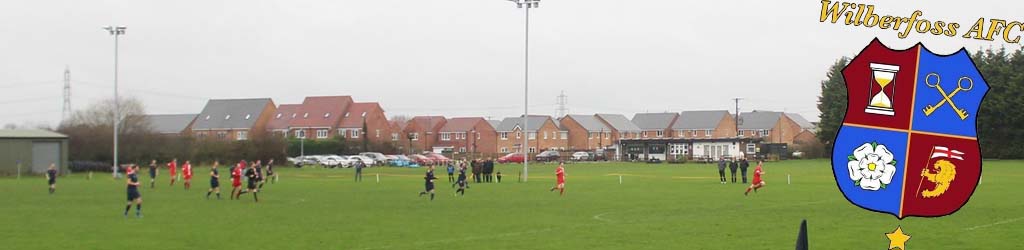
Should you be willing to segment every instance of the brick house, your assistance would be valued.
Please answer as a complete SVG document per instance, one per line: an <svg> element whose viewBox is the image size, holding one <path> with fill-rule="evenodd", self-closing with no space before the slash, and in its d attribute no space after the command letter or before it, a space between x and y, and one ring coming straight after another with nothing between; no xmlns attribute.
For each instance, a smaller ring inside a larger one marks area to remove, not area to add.
<svg viewBox="0 0 1024 250"><path fill-rule="evenodd" d="M799 116L792 114L787 114L782 112L764 111L756 111L750 112L742 113L740 117L741 119L739 127L742 136L749 138L757 138L762 139L766 143L779 143L792 144L796 136L805 130L800 124L793 120L790 116Z"/></svg>
<svg viewBox="0 0 1024 250"><path fill-rule="evenodd" d="M612 129L601 121L595 115L567 115L560 119L560 124L568 133L568 141L567 145L570 150L583 150L604 149L613 145Z"/></svg>
<svg viewBox="0 0 1024 250"><path fill-rule="evenodd" d="M275 136L288 137L289 135L289 125L291 120L297 117L297 113L302 104L282 104L277 107L276 113L267 124L266 128L268 132Z"/></svg>
<svg viewBox="0 0 1024 250"><path fill-rule="evenodd" d="M621 160L623 148L620 142L625 139L638 139L642 130L630 121L626 116L619 114L596 114L597 119L602 122L607 126L612 129L612 148L614 151L614 160Z"/></svg>
<svg viewBox="0 0 1024 250"><path fill-rule="evenodd" d="M534 154L545 150L554 149L565 150L568 146L568 132L561 130L550 116L530 115L527 120L527 127L523 129L522 124L523 119L520 117L511 117L503 119L496 130L498 136L497 145L499 153L521 152L523 136L528 138L527 152Z"/></svg>
<svg viewBox="0 0 1024 250"><path fill-rule="evenodd" d="M222 140L247 140L266 131L266 125L276 113L276 106L270 98L258 98L256 99L215 99L208 102L193 124L191 130L194 137Z"/></svg>
<svg viewBox="0 0 1024 250"><path fill-rule="evenodd" d="M673 126L673 137L678 138L727 138L736 136L736 125L735 118L732 114L725 110L712 110L708 111L683 111L677 121Z"/></svg>
<svg viewBox="0 0 1024 250"><path fill-rule="evenodd" d="M433 151L438 139L438 133L448 120L442 116L416 116L409 120L404 126L403 131L406 135L407 147L415 152L429 151Z"/></svg>
<svg viewBox="0 0 1024 250"><path fill-rule="evenodd" d="M190 129L198 114L171 114L173 115L164 114L162 115L147 115L143 116L152 131L158 134L169 136L176 136L191 135L191 131Z"/></svg>
<svg viewBox="0 0 1024 250"><path fill-rule="evenodd" d="M366 136L371 142L380 143L391 142L393 138L391 134L392 128L381 106L375 102L367 102L365 103L352 103L344 113L337 128L337 134L351 140L362 139L361 136ZM367 131L363 132L364 126L364 122Z"/></svg>
<svg viewBox="0 0 1024 250"><path fill-rule="evenodd" d="M439 131L439 138L437 143L433 148L440 148L453 152L457 155L475 154L476 153L491 155L497 153L497 134L495 128L490 125L486 120L480 117L463 117L448 119L444 126Z"/></svg>
<svg viewBox="0 0 1024 250"><path fill-rule="evenodd" d="M632 123L641 128L641 132L640 139L653 138L662 138L671 137L672 127L679 117L679 113L637 113L632 120Z"/></svg>
<svg viewBox="0 0 1024 250"><path fill-rule="evenodd" d="M353 102L352 98L348 96L318 96L314 97L306 97L296 113L297 114L289 123L289 131L295 138L316 139L329 139L336 135L334 132L341 119L343 114Z"/></svg>

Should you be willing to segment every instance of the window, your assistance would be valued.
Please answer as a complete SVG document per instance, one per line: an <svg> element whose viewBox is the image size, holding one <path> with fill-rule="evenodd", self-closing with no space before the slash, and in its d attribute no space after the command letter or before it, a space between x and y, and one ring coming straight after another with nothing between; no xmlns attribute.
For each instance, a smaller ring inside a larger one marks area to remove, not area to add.
<svg viewBox="0 0 1024 250"><path fill-rule="evenodd" d="M291 118L295 118L297 115L297 113L293 113L291 117Z"/></svg>
<svg viewBox="0 0 1024 250"><path fill-rule="evenodd" d="M375 136L376 138L380 138L381 134L381 133L380 129L376 129L375 132Z"/></svg>
<svg viewBox="0 0 1024 250"><path fill-rule="evenodd" d="M450 141L451 139L451 134L446 132L440 134L441 139L439 140L444 141Z"/></svg>
<svg viewBox="0 0 1024 250"><path fill-rule="evenodd" d="M712 135L712 130L705 130L704 133L705 131L705 136L707 137L711 137Z"/></svg>
<svg viewBox="0 0 1024 250"><path fill-rule="evenodd" d="M351 138L359 138L360 136L360 130L358 129L352 129L354 130L350 130L350 134Z"/></svg>
<svg viewBox="0 0 1024 250"><path fill-rule="evenodd" d="M330 113L325 113L324 116L324 118L328 118L330 115Z"/></svg>
<svg viewBox="0 0 1024 250"><path fill-rule="evenodd" d="M646 138L648 135L647 131L643 131L642 133L642 137Z"/></svg>
<svg viewBox="0 0 1024 250"><path fill-rule="evenodd" d="M414 141L418 141L419 135L419 133L411 133L412 140Z"/></svg>
<svg viewBox="0 0 1024 250"><path fill-rule="evenodd" d="M499 135L500 139L503 140L507 140L508 138L508 132L500 132Z"/></svg>
<svg viewBox="0 0 1024 250"><path fill-rule="evenodd" d="M560 136L562 140L566 140L568 138L567 134L568 136L568 132L560 132Z"/></svg>
<svg viewBox="0 0 1024 250"><path fill-rule="evenodd" d="M212 116L208 115L205 117L205 120L209 120L211 117Z"/></svg>
<svg viewBox="0 0 1024 250"><path fill-rule="evenodd" d="M546 130L543 134L543 139L547 140L548 138L548 133Z"/></svg>
<svg viewBox="0 0 1024 250"><path fill-rule="evenodd" d="M283 114L282 113L278 113L276 116L276 119L280 119L281 118Z"/></svg>
<svg viewBox="0 0 1024 250"><path fill-rule="evenodd" d="M366 117L367 113L365 112L364 111L361 115L361 117Z"/></svg>
<svg viewBox="0 0 1024 250"><path fill-rule="evenodd" d="M198 132L198 137L203 138L205 138L207 135L207 133L205 132Z"/></svg>
<svg viewBox="0 0 1024 250"><path fill-rule="evenodd" d="M769 136L769 130L767 129L764 129L760 130L760 135L761 137L765 137Z"/></svg>
<svg viewBox="0 0 1024 250"><path fill-rule="evenodd" d="M534 147L530 147L528 150L529 153L534 153L536 152L536 148Z"/></svg>
<svg viewBox="0 0 1024 250"><path fill-rule="evenodd" d="M324 129L319 129L321 130L317 130L317 135L316 135L318 139L323 139L328 137L328 130Z"/></svg>
<svg viewBox="0 0 1024 250"><path fill-rule="evenodd" d="M398 141L399 139L399 133L392 133L391 136L392 137L392 141Z"/></svg>
<svg viewBox="0 0 1024 250"><path fill-rule="evenodd" d="M250 114L246 114L245 118L243 119L248 120L252 117L251 116Z"/></svg>
<svg viewBox="0 0 1024 250"><path fill-rule="evenodd" d="M516 139L521 139L522 133L521 131L517 132L516 133Z"/></svg>
<svg viewBox="0 0 1024 250"><path fill-rule="evenodd" d="M751 155L756 153L756 144L750 143L746 145L746 152Z"/></svg>
<svg viewBox="0 0 1024 250"><path fill-rule="evenodd" d="M305 112L303 118L308 118L309 114L308 111L306 114Z"/></svg>
<svg viewBox="0 0 1024 250"><path fill-rule="evenodd" d="M465 147L460 147L459 150L460 153L466 153L467 151Z"/></svg>
<svg viewBox="0 0 1024 250"><path fill-rule="evenodd" d="M692 137L696 137L697 135L697 130L691 130L691 135Z"/></svg>
<svg viewBox="0 0 1024 250"><path fill-rule="evenodd" d="M535 132L528 132L528 139L531 140L535 140L537 137L537 133Z"/></svg>
<svg viewBox="0 0 1024 250"><path fill-rule="evenodd" d="M339 137L343 138L347 138L348 133L347 131L349 130L345 129L338 129L337 134Z"/></svg>
<svg viewBox="0 0 1024 250"><path fill-rule="evenodd" d="M596 133L590 132L588 134L588 139L592 139L596 136L593 135Z"/></svg>
<svg viewBox="0 0 1024 250"><path fill-rule="evenodd" d="M226 115L224 119L226 120L230 119L231 115Z"/></svg>
<svg viewBox="0 0 1024 250"><path fill-rule="evenodd" d="M660 138L663 137L664 131L660 130L659 130L657 131L656 132L656 137Z"/></svg>
<svg viewBox="0 0 1024 250"><path fill-rule="evenodd" d="M481 139L481 134L480 133L476 133L476 138L477 140Z"/></svg>
<svg viewBox="0 0 1024 250"><path fill-rule="evenodd" d="M507 147L502 147L500 150L501 153L509 153L509 151Z"/></svg>
<svg viewBox="0 0 1024 250"><path fill-rule="evenodd" d="M238 131L236 134L236 140L247 140L247 131Z"/></svg>
<svg viewBox="0 0 1024 250"><path fill-rule="evenodd" d="M675 133L676 137L679 138L683 137L685 134L683 130L676 130Z"/></svg>
<svg viewBox="0 0 1024 250"><path fill-rule="evenodd" d="M686 152L686 145L684 144L670 144L669 149L670 154L673 155L684 155Z"/></svg>
<svg viewBox="0 0 1024 250"><path fill-rule="evenodd" d="M349 117L350 113L346 112L344 115L344 117Z"/></svg>
<svg viewBox="0 0 1024 250"><path fill-rule="evenodd" d="M218 131L220 132L217 132L217 138L221 139L225 139L227 135L227 132L222 131Z"/></svg>
<svg viewBox="0 0 1024 250"><path fill-rule="evenodd" d="M304 130L296 130L295 133L295 137L298 138L302 139L306 137L305 132Z"/></svg>

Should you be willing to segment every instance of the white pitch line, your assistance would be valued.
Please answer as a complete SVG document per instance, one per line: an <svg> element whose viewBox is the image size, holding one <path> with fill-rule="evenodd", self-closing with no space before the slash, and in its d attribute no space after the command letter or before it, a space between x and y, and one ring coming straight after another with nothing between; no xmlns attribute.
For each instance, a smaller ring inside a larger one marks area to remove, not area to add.
<svg viewBox="0 0 1024 250"><path fill-rule="evenodd" d="M599 214L592 217L593 219L609 223L615 222L609 219L602 218L602 216L607 215L612 213L614 212L608 212L600 214Z"/></svg>
<svg viewBox="0 0 1024 250"><path fill-rule="evenodd" d="M1013 219L1005 220L989 224L976 226L974 227L964 229L967 231L971 231L984 228L995 226L1003 224L1013 223L1019 221L1024 220L1024 217L1021 217Z"/></svg>

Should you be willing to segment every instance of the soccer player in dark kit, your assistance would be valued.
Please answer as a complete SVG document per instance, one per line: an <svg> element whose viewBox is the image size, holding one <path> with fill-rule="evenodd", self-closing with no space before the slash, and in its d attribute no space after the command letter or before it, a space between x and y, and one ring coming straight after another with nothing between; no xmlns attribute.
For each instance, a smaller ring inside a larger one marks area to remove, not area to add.
<svg viewBox="0 0 1024 250"><path fill-rule="evenodd" d="M53 194L55 192L56 186L56 180L58 172L57 171L55 166L56 165L51 163L46 173L47 181L48 179L49 189L49 194Z"/></svg>
<svg viewBox="0 0 1024 250"><path fill-rule="evenodd" d="M439 178L437 178L434 174L434 166L429 166L424 178L425 182L425 191L418 193L421 197L426 194L430 194L430 201L434 200L435 195L434 191L435 187L434 186L434 181Z"/></svg>
<svg viewBox="0 0 1024 250"><path fill-rule="evenodd" d="M149 165L149 172L151 188L155 188L155 182L157 175L158 169L156 160L152 160L150 164Z"/></svg>
<svg viewBox="0 0 1024 250"><path fill-rule="evenodd" d="M257 177L257 182L258 186L256 189L257 192L261 189L264 183L265 178L264 171L261 160L257 160L255 165Z"/></svg>
<svg viewBox="0 0 1024 250"><path fill-rule="evenodd" d="M459 171L459 174L456 182L457 183L453 184L458 186L458 188L456 191L457 194L465 195L465 189L467 188L468 184L466 174L464 170L463 171Z"/></svg>
<svg viewBox="0 0 1024 250"><path fill-rule="evenodd" d="M274 159L269 159L266 165L266 178L272 183L276 183L277 177L277 176L273 170Z"/></svg>
<svg viewBox="0 0 1024 250"><path fill-rule="evenodd" d="M134 203L136 206L136 217L142 218L141 208L142 202L141 195L138 190L139 183L137 174L138 166L136 165L131 165L127 170L127 176L126 180L127 184L127 204L124 211L124 216L127 217L131 207Z"/></svg>
<svg viewBox="0 0 1024 250"><path fill-rule="evenodd" d="M247 192L252 192L255 202L258 202L257 189L257 184L259 180L259 176L256 168L257 163L252 165L246 170L245 175L247 178L248 184L247 188Z"/></svg>
<svg viewBox="0 0 1024 250"><path fill-rule="evenodd" d="M217 169L219 165L219 161L215 161L211 169L210 176L210 188L206 195L206 199L209 199L211 193L216 193L217 199L220 200L221 198L220 194L219 181L219 174Z"/></svg>

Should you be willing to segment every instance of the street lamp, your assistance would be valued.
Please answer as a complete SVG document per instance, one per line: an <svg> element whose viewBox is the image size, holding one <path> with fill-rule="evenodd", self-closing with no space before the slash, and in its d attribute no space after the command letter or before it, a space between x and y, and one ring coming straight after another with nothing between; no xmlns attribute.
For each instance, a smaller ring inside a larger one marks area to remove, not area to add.
<svg viewBox="0 0 1024 250"><path fill-rule="evenodd" d="M539 0L507 0L516 4L517 8L525 8L525 17L524 68L524 105L523 126L523 131L528 127L528 120L529 116L528 109L529 63L529 10L532 8L539 8ZM528 133L523 139L522 148L524 156L523 167L523 182L527 182L528 178L528 152L527 148L528 142Z"/></svg>
<svg viewBox="0 0 1024 250"><path fill-rule="evenodd" d="M118 136L120 117L118 90L118 41L120 36L125 34L126 26L107 26L102 28L108 31L114 38L114 103L115 105L114 109L113 132L113 162L115 170L118 166Z"/></svg>

